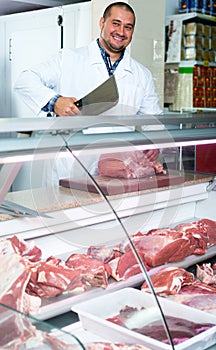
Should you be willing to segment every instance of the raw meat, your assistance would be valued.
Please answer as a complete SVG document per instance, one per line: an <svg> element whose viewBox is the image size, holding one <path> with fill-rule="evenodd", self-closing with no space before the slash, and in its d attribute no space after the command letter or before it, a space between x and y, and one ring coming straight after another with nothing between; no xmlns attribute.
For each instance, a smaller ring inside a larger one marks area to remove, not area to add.
<svg viewBox="0 0 216 350"><path fill-rule="evenodd" d="M136 236L132 238L132 240L137 250L141 253L144 258L144 260L148 266L153 267L159 266L169 262L174 262L183 260L187 256L192 254L193 250L190 245L190 240L185 237L173 238L172 234L170 235L159 235L153 234L155 235L150 235ZM127 252L130 248L129 243L124 248Z"/></svg>
<svg viewBox="0 0 216 350"><path fill-rule="evenodd" d="M194 282L195 278L193 274L189 272L182 268L174 267L165 267L167 268L163 268L158 272L151 276L151 281L153 285L155 291L157 295L163 295L176 294L180 292L181 288L185 285L191 284ZM149 292L149 288L147 283L146 281L141 285L141 290L148 292Z"/></svg>
<svg viewBox="0 0 216 350"><path fill-rule="evenodd" d="M203 219L196 222L182 224L172 228L152 229L145 234L138 233L130 237L136 247L142 254L147 265L153 267L165 264L169 262L175 262L183 260L186 257L193 254L204 254L206 249L212 245L216 235L216 222L208 219ZM124 253L130 249L130 244L127 240L123 240L116 248L122 253Z"/></svg>
<svg viewBox="0 0 216 350"><path fill-rule="evenodd" d="M195 281L193 284L184 286L182 288L178 294L170 296L168 296L168 298L176 302L182 303L182 304L211 313L216 315L216 288L214 288L201 282Z"/></svg>
<svg viewBox="0 0 216 350"><path fill-rule="evenodd" d="M78 254L74 253L69 256L65 263L67 266L74 270L78 271L84 284L88 286L95 287L99 287L106 288L108 285L108 278L109 278L111 274L111 270L109 266L98 260L97 260L86 254Z"/></svg>
<svg viewBox="0 0 216 350"><path fill-rule="evenodd" d="M0 301L17 309L26 313L36 313L41 303L41 298L47 298L64 293L78 292L82 292L86 290L90 287L98 287L107 288L110 275L118 281L128 279L129 277L140 273L141 269L133 253L128 239L118 243L114 248L103 246L90 246L86 254L71 254L65 262L52 256L46 261L41 261L42 252L33 242L27 243L18 239L18 237L14 236L11 238L0 240L0 273L2 278L2 282L0 288ZM211 246L216 244L216 222L205 218L195 222L182 224L173 228L153 229L145 234L138 232L131 236L133 243L136 248L143 263L147 269L165 264L169 262L181 261L187 256L193 254L204 254L205 250ZM179 296L184 291L189 303L188 292L185 288L185 279L181 280L181 275L174 279L172 283L157 286L166 292L174 293L180 288ZM205 278L212 279L212 271L208 267L208 272L204 271L198 271L206 275L200 279ZM135 154L134 157L142 163L139 158L140 154ZM209 294L213 294L213 291L205 291L210 299ZM200 300L200 293L195 293L198 294Z"/></svg>
<svg viewBox="0 0 216 350"><path fill-rule="evenodd" d="M7 239L10 241L15 252L25 258L30 262L36 262L41 260L42 256L42 251L35 245L33 241L32 241L29 243L27 243L21 240L16 236L14 236L10 238Z"/></svg>
<svg viewBox="0 0 216 350"><path fill-rule="evenodd" d="M132 152L124 152L110 153L104 154L99 157L98 166L98 172L100 176L105 176L119 178L128 178L126 179L132 178L132 179L136 178L140 178L154 175L158 173L161 174L165 174L166 172L163 168L162 164L158 162L150 162L142 151L136 151Z"/></svg>
<svg viewBox="0 0 216 350"><path fill-rule="evenodd" d="M216 314L216 288L213 287L197 280L193 274L181 268L177 267L168 267L161 269L151 276L152 283L154 287L156 294L166 297L174 301L205 311ZM148 284L145 281L141 287L141 290L149 292Z"/></svg>
<svg viewBox="0 0 216 350"><path fill-rule="evenodd" d="M117 255L122 255L120 254L119 254L112 248L105 245L100 245L102 246L90 246L87 251L87 255L89 255L93 258L97 260L104 262L102 263L107 263L113 259L116 258Z"/></svg>
<svg viewBox="0 0 216 350"><path fill-rule="evenodd" d="M128 328L133 331L158 340L164 343L169 343L162 320L160 314L158 310L154 308L146 309L143 308L139 309L125 305L120 311L119 314L109 318L107 320L123 327ZM201 324L187 320L187 319L165 315L166 319L169 329L174 345L179 344L193 337L194 336L203 332L214 326L214 324Z"/></svg>
<svg viewBox="0 0 216 350"><path fill-rule="evenodd" d="M28 313L31 311L38 311L40 304L40 298L28 298L25 293L26 287L30 278L31 272L24 258L17 254L15 252L12 245L10 240L4 239L0 239L0 274L1 278L0 289L0 303L10 307L21 312Z"/></svg>
<svg viewBox="0 0 216 350"><path fill-rule="evenodd" d="M215 266L211 266L211 263L205 263L201 265L202 266L197 265L196 276L199 280L207 284L214 285L215 288L216 286L216 271L213 267Z"/></svg>
<svg viewBox="0 0 216 350"><path fill-rule="evenodd" d="M140 273L142 272L140 265L137 260L132 250L129 251L114 259L109 262L109 266L111 267L112 272L112 276L115 280L119 281L122 280L126 280L130 277ZM150 268L145 262L140 251L138 253L144 265L147 272Z"/></svg>
<svg viewBox="0 0 216 350"><path fill-rule="evenodd" d="M41 298L47 298L56 296L61 294L65 292L82 292L86 290L86 286L82 283L79 271L76 271L70 268L63 262L59 259L53 257L49 257L45 262L41 262L31 268L31 274L30 279L26 288L27 293L31 295L35 295Z"/></svg>
<svg viewBox="0 0 216 350"><path fill-rule="evenodd" d="M177 230L184 233L191 241L191 243L197 248L194 250L194 254L204 254L207 248L211 247L211 246L216 244L216 223L215 221L204 218L197 221L196 222L184 223L177 226L174 228Z"/></svg>
<svg viewBox="0 0 216 350"><path fill-rule="evenodd" d="M216 221L211 220L206 218L198 220L197 224L204 239L206 239L207 246L208 248L213 245L216 245Z"/></svg>

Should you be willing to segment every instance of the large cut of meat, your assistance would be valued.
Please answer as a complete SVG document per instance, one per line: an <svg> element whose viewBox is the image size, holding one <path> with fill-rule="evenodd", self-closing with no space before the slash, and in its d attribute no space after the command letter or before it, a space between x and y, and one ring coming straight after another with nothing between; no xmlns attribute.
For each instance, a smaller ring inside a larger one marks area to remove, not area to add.
<svg viewBox="0 0 216 350"><path fill-rule="evenodd" d="M216 222L208 219L203 219L192 223L187 223L179 225L174 228L158 228L149 230L145 235L139 232L131 237L131 239L136 247L142 254L147 265L153 267L165 264L164 263L181 261L188 256L194 254L204 254L207 248L214 244L214 240L216 236ZM123 240L117 247L123 254L131 248L128 240Z"/></svg>
<svg viewBox="0 0 216 350"><path fill-rule="evenodd" d="M119 178L140 178L157 174L157 173L164 174L166 173L161 163L157 162L152 162L148 160L143 151L134 151L132 152L122 152L102 154L99 158L98 165L98 172L100 176L105 176Z"/></svg>
<svg viewBox="0 0 216 350"><path fill-rule="evenodd" d="M164 343L169 343L162 319L158 309L154 311L152 307L149 312L148 308L142 308L140 309L126 305L120 310L118 314L106 319L109 321L138 333L155 339L160 341ZM207 323L207 324L196 323L196 321L193 322L184 318L174 317L169 315L165 315L167 324L174 344L175 345L179 344L193 337L194 336L203 332L214 326L214 324Z"/></svg>
<svg viewBox="0 0 216 350"><path fill-rule="evenodd" d="M193 254L193 247L190 246L190 240L186 237L182 237L178 234L173 236L173 232L169 235L167 231L167 235L158 235L154 234L150 235L136 236L132 238L133 243L136 248L142 255L147 265L151 267L155 267L170 262L174 262L183 260L187 256ZM130 250L130 246L128 242L128 244L124 245L124 252ZM122 249L122 246L119 247Z"/></svg>
<svg viewBox="0 0 216 350"><path fill-rule="evenodd" d="M76 271L70 268L63 262L61 260L54 257L50 257L44 262L40 262L31 268L31 275L26 290L30 295L35 295L41 298L47 298L56 296L61 294L65 292L82 292L86 290L85 285L82 283L79 271Z"/></svg>
<svg viewBox="0 0 216 350"><path fill-rule="evenodd" d="M111 273L113 278L118 281L122 280L126 280L130 277L138 274L142 272L143 271L140 266L140 264L135 256L134 252L130 249L129 251L119 256L112 260L108 263L111 268ZM147 272L150 268L146 263L142 256L142 252L138 252L141 261L144 266L144 267Z"/></svg>
<svg viewBox="0 0 216 350"><path fill-rule="evenodd" d="M108 278L110 277L111 273L110 267L102 262L93 258L89 255L85 254L80 254L72 253L65 262L68 267L77 271L78 271L84 284L88 285L86 286L99 287L106 288L108 285Z"/></svg>

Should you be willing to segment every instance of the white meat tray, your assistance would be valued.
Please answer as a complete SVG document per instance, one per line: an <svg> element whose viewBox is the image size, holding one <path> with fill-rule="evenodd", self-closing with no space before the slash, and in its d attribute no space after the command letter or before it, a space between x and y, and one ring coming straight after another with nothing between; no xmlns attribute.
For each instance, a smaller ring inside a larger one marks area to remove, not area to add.
<svg viewBox="0 0 216 350"><path fill-rule="evenodd" d="M149 337L140 334L110 322L105 319L117 315L122 307L126 305L139 308L144 307L153 307L157 305L152 294L132 288L124 288L124 289L83 302L72 306L72 311L77 313L84 329L97 335L104 334L107 340L114 342L137 343L147 346L153 350L170 350L171 346ZM200 323L213 323L215 326L200 334L175 346L175 350L203 350L215 344L216 347L216 316L194 309L190 307L173 302L164 298L158 297L162 309L166 315L183 318Z"/></svg>

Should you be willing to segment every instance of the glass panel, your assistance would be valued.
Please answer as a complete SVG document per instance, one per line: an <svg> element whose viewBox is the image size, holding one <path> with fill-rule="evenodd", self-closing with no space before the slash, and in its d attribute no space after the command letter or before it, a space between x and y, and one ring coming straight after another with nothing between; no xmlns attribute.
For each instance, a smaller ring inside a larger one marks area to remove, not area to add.
<svg viewBox="0 0 216 350"><path fill-rule="evenodd" d="M72 349L72 345L76 345L78 349L85 349L81 342L74 336L62 330L53 329L48 323L43 322L12 309L0 303L0 345L1 349L37 349L41 350L62 349Z"/></svg>

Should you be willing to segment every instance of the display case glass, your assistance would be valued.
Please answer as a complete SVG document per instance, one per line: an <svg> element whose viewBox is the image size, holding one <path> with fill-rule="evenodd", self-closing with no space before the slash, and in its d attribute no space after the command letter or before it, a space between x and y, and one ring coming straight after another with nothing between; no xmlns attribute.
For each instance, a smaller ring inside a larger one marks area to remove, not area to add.
<svg viewBox="0 0 216 350"><path fill-rule="evenodd" d="M54 328L52 325L47 322L40 321L33 317L17 311L17 310L0 303L0 345L1 349L41 349L39 350L63 349L67 350L72 349L85 349L85 347L76 336L73 336L72 334L61 329Z"/></svg>
<svg viewBox="0 0 216 350"><path fill-rule="evenodd" d="M151 283L151 276L166 265L184 269L208 259L215 258L215 243L197 246L197 237L193 239L193 250L190 244L186 254L172 255L179 243L173 237L169 236L170 241L175 241L170 252L164 250L162 259L157 253L153 258L145 252L145 264L141 253L135 242L142 235L154 237L154 230L163 229L165 233L156 233L157 239L161 240L161 244L152 242L152 247L162 247L164 238L169 234L173 235L177 226L183 223L195 223L196 228L202 224L205 217L213 222L216 218L213 207L215 200L215 157L208 155L212 166L207 168L201 166L197 155L204 146L214 154L216 139L216 118L214 113L193 114L150 116L121 116L49 118L1 119L0 154L0 182L1 186L0 199L1 254L2 264L7 260L9 267L0 273L14 271L5 285L6 290L12 287L18 276L25 275L22 292L35 297L36 309L34 316L39 322L69 311L76 305L84 301L94 299L125 288L141 286L146 279L150 291L156 302L163 325L166 329L166 317L160 307L154 287ZM118 260L107 269L107 261L122 257L127 254L122 261L133 262L132 266L125 264L121 272L116 268ZM102 254L103 264L95 267L98 272L94 275L88 272L93 259L95 263ZM157 161L146 161L145 153L159 150ZM168 328L168 343L174 344ZM181 242L189 242L181 231ZM27 313L23 305L17 310ZM199 254L194 254L195 247L200 249ZM31 273L25 271L31 264ZM120 167L123 171L123 176L118 172ZM211 335L210 346L214 340Z"/></svg>

